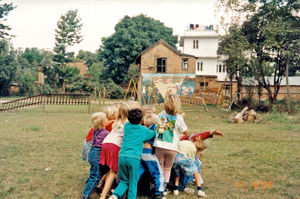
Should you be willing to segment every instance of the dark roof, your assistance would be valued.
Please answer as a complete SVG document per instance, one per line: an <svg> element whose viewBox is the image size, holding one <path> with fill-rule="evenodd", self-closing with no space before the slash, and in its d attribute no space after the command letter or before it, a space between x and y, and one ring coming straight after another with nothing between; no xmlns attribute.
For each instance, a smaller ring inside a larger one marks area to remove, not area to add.
<svg viewBox="0 0 300 199"><path fill-rule="evenodd" d="M138 55L135 59L135 64L136 62L140 57L140 56L144 54L151 49L160 44L162 44L166 47L172 51L176 54L180 56L187 56L196 58L198 58L193 55L185 54L184 54L177 50L173 48L173 47L163 40L160 40L158 41L151 46L147 48Z"/></svg>

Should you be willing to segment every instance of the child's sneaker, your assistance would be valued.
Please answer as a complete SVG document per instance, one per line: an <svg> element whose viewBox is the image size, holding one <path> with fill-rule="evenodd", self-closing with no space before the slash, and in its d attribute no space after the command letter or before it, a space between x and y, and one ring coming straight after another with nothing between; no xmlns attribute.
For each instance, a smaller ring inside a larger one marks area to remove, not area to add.
<svg viewBox="0 0 300 199"><path fill-rule="evenodd" d="M167 192L165 192L167 191L163 192L163 196L166 197L167 196Z"/></svg>
<svg viewBox="0 0 300 199"><path fill-rule="evenodd" d="M174 190L173 193L176 197L177 196L179 195L179 190Z"/></svg>
<svg viewBox="0 0 300 199"><path fill-rule="evenodd" d="M108 199L118 199L115 195L111 195Z"/></svg>
<svg viewBox="0 0 300 199"><path fill-rule="evenodd" d="M189 194L194 194L195 190L191 188L185 188L184 191L185 192Z"/></svg>
<svg viewBox="0 0 300 199"><path fill-rule="evenodd" d="M204 193L202 190L198 190L197 196L198 195L200 197L206 197L205 191Z"/></svg>

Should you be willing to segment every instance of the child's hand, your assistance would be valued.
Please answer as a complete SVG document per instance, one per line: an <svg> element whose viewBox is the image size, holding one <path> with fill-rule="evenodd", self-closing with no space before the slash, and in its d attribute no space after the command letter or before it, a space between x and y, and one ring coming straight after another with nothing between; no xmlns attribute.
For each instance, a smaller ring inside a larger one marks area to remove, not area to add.
<svg viewBox="0 0 300 199"><path fill-rule="evenodd" d="M212 133L212 135L216 135L223 136L224 138L225 135L219 131L217 130L213 130Z"/></svg>
<svg viewBox="0 0 300 199"><path fill-rule="evenodd" d="M179 114L184 118L186 114L184 113L186 112L183 112Z"/></svg>

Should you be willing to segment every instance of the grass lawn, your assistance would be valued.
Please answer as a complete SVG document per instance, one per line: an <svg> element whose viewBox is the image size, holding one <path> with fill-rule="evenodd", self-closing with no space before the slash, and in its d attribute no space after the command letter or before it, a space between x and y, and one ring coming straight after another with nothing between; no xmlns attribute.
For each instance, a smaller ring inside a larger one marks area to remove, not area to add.
<svg viewBox="0 0 300 199"><path fill-rule="evenodd" d="M264 122L257 124L252 123L232 124L227 122L227 118L230 112L222 111L214 107L209 107L210 112L206 112L200 106L184 106L183 110L187 113L185 120L191 132L197 132L206 130L217 129L226 134L225 138L217 137L210 139L209 147L204 153L203 165L201 170L204 181L203 188L209 198L251 198L255 199L266 198L300 198L300 115L288 116L284 114L264 114ZM11 112L0 112L0 198L22 198L29 199L41 198L45 199L62 198L79 198L85 185L84 180L88 176L89 164L81 160L81 152L83 140L90 127L90 116L87 112L87 107L71 107L52 106L47 108L43 114L41 107L30 108ZM181 194L178 198L188 199L197 197L195 195ZM101 110L102 106L93 105L92 111ZM91 198L99 198L94 194ZM172 193L167 198L173 198ZM161 110L162 106L157 108Z"/></svg>

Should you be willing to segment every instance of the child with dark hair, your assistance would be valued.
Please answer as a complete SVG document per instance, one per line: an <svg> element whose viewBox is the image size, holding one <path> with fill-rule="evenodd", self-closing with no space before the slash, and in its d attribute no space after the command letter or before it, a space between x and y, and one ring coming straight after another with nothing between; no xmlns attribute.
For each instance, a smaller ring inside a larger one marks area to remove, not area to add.
<svg viewBox="0 0 300 199"><path fill-rule="evenodd" d="M119 172L120 182L110 199L116 199L121 198L128 189L128 199L136 199L137 191L137 186L139 174L140 161L143 148L144 141L151 139L156 134L150 130L145 127L140 125L141 120L143 116L141 109L133 109L128 112L128 118L129 122L126 123L124 127L124 136L123 141L119 155L119 162L118 166Z"/></svg>

